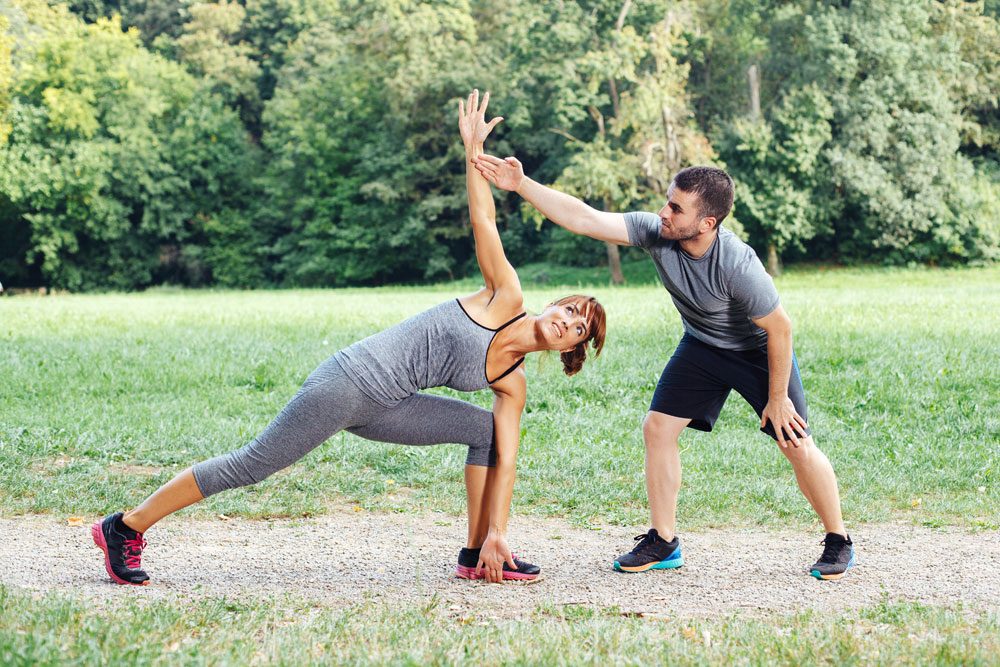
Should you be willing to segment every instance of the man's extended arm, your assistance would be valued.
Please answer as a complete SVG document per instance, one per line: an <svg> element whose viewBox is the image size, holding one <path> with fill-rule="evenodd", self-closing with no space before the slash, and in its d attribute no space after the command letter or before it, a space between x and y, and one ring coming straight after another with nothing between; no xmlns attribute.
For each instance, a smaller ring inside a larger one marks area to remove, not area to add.
<svg viewBox="0 0 1000 667"><path fill-rule="evenodd" d="M605 212L597 210L576 198L536 182L524 175L521 163L511 156L503 160L483 153L474 160L476 166L486 179L501 189L515 191L546 217L560 226L574 233L621 245L630 245L624 214Z"/></svg>

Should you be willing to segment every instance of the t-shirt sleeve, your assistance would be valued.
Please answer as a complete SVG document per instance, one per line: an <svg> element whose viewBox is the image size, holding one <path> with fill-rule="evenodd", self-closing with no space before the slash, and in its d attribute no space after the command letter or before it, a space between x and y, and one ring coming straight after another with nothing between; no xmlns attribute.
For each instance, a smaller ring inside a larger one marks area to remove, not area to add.
<svg viewBox="0 0 1000 667"><path fill-rule="evenodd" d="M780 303L780 299L772 279L755 253L747 248L747 261L741 262L730 281L732 298L738 303L745 307L748 317L753 320L766 316L775 310Z"/></svg>
<svg viewBox="0 0 1000 667"><path fill-rule="evenodd" d="M639 211L633 211L624 214L630 244L637 247L648 248L660 238L661 221L658 215L652 213Z"/></svg>

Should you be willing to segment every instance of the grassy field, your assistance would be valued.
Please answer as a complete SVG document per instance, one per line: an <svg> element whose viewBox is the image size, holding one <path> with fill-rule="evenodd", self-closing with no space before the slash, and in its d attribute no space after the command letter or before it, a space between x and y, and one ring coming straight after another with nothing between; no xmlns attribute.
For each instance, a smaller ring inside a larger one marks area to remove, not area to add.
<svg viewBox="0 0 1000 667"><path fill-rule="evenodd" d="M475 286L466 282L434 287L322 291L231 292L154 290L143 294L0 298L0 514L96 515L133 505L183 467L242 445L269 422L315 366L339 348ZM767 622L736 617L706 621L629 619L614 609L539 608L534 618L500 623L453 617L435 606L387 609L370 603L344 610L314 609L290 599L260 606L214 598L191 604L114 602L96 609L60 595L37 598L0 586L0 664L45 664L118 660L134 663L356 662L453 663L484 656L519 664L665 662L921 662L989 664L999 649L997 617L890 603L833 619L801 614ZM810 405L810 425L838 472L849 524L894 521L996 530L1000 525L1000 268L958 271L813 270L787 273L777 284L796 326L796 347ZM642 528L647 522L640 423L663 365L682 333L678 315L647 267L633 266L628 287L559 287L593 279L590 274L532 269L526 295L529 309L578 289L599 296L609 312L609 337L604 355L575 378L564 378L555 356L528 362L529 393L514 505L516 513L564 517L578 525L600 523ZM463 510L462 467L465 452L456 447L410 448L371 443L341 433L292 468L253 488L223 494L185 513L264 517L315 515L349 502L374 511ZM734 396L712 435L690 432L682 443L685 480L679 504L683 530L747 524L814 527L816 522L794 483L790 468L747 405ZM136 645L128 635L141 616L145 641ZM464 397L488 407L489 392Z"/></svg>
<svg viewBox="0 0 1000 667"><path fill-rule="evenodd" d="M0 307L0 510L6 513L45 512L91 515L134 504L184 466L242 445L270 421L315 366L339 348L469 288L468 284L426 288L320 291L228 292L155 291L143 294L2 299ZM842 483L846 517L852 522L897 520L998 528L1000 487L997 483L1000 414L1000 270L955 271L833 271L792 274L778 280L784 302L796 324L796 343L817 443L830 455ZM564 516L579 524L594 522L641 526L646 520L640 423L660 372L681 334L680 320L662 288L652 285L587 288L608 306L609 334L605 354L576 377L566 379L555 356L528 360L529 394L515 499L515 512ZM218 496L192 512L256 516L296 516L322 513L331 501L357 503L368 509L463 511L462 464L464 453L458 447L412 448L372 443L341 433L298 465L256 487ZM680 499L684 528L751 522L786 525L813 522L786 462L770 439L757 432L756 415L738 396L729 401L713 434L690 431L682 443L685 480ZM527 304L539 308L568 288L528 288ZM470 398L490 406L489 391Z"/></svg>
<svg viewBox="0 0 1000 667"><path fill-rule="evenodd" d="M363 602L344 610L322 609L291 600L250 603L221 599L184 603L117 602L98 610L68 598L50 597L44 603L0 587L0 663L7 665L117 664L139 665L262 664L391 664L414 665L469 664L559 665L580 664L608 665L791 664L795 665L916 664L992 665L1000 649L1000 622L997 617L931 608L915 604L883 604L835 619L808 612L781 619L755 620L734 617L710 620L630 617L613 608L597 610L578 606L541 607L528 619L498 622L451 616L433 600L420 607L402 609Z"/></svg>

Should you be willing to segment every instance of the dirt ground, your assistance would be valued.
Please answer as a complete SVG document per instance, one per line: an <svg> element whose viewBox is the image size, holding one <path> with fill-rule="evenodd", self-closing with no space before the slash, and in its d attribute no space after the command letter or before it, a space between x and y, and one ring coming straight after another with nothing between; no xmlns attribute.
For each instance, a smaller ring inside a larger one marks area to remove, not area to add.
<svg viewBox="0 0 1000 667"><path fill-rule="evenodd" d="M859 565L839 582L819 582L805 572L822 551L822 535L801 531L735 529L694 531L681 534L685 564L680 570L625 574L611 570L613 557L630 549L635 531L614 526L588 531L562 521L514 517L509 528L510 543L516 554L543 567L543 578L531 583L488 584L454 578L454 563L464 539L465 521L443 514L374 514L348 511L314 519L269 521L169 518L148 532L143 564L153 579L147 587L113 585L104 570L102 553L91 542L88 517L82 526L69 526L65 518L38 516L0 518L0 583L24 590L51 591L79 597L98 606L129 595L149 600L181 600L213 597L279 599L285 595L335 609L367 600L379 603L422 604L437 598L437 604L457 615L502 618L522 617L544 604L576 604L672 617L726 616L736 612L757 616L811 610L838 612L888 601L917 601L930 605L962 606L970 610L997 610L1000 597L1000 536L994 532L973 533L954 528L935 529L904 525L863 525L852 528Z"/></svg>

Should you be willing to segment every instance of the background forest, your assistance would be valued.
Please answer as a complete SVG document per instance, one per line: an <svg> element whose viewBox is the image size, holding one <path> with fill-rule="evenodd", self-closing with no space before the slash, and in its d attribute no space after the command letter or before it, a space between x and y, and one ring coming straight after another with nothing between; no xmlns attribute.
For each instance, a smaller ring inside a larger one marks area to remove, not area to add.
<svg viewBox="0 0 1000 667"><path fill-rule="evenodd" d="M163 283L236 287L361 285L440 280L470 275L476 265L465 205L463 152L456 128L456 100L474 86L492 91L491 111L505 118L487 149L522 159L528 174L608 210L658 209L674 171L691 163L726 166L738 184L735 218L727 224L754 245L773 273L786 261L951 265L992 262L1000 256L1000 1L630 0L555 1L253 0L214 3L185 0L0 0L0 282L75 290L138 289ZM517 197L498 193L499 223L512 261L615 267L618 250L542 223Z"/></svg>

